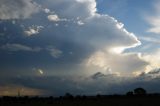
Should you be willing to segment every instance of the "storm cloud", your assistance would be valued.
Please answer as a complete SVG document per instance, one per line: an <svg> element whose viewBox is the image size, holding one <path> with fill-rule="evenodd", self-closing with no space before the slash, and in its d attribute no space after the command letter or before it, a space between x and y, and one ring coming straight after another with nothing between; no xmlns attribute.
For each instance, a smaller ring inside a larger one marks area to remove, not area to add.
<svg viewBox="0 0 160 106"><path fill-rule="evenodd" d="M16 0L12 1L6 0L0 0L0 4L6 5L0 7L1 20L0 27L4 28L1 34L0 39L4 41L0 43L0 52L1 50L0 56L4 61L0 63L0 67L3 69L1 77L9 73L12 79L10 83L28 88L38 89L51 92L51 94L60 95L66 92L70 92L75 94L82 93L88 94L105 93L108 89L108 93L112 93L113 91L124 92L122 85L126 85L128 90L132 86L127 84L130 81L136 81L132 79L135 72L143 72L149 63L138 53L129 53L124 50L139 46L141 43L138 39L135 34L128 31L123 24L114 18L106 14L101 14L97 12L96 1L94 0L44 0L46 1L38 0L34 1L30 0ZM17 19L14 24L13 23L13 19ZM34 69L40 69L44 71L38 71ZM6 68L11 65L12 69ZM118 90L117 88L122 88Z"/></svg>

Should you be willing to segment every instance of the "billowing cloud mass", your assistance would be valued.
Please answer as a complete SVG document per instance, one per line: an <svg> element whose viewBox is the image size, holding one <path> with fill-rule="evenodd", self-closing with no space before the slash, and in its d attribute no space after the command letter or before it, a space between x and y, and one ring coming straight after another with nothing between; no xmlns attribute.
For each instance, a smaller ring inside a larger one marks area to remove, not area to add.
<svg viewBox="0 0 160 106"><path fill-rule="evenodd" d="M67 92L76 93L95 94L101 92L103 93L116 91L117 92L124 91L124 86L128 89L137 85L140 85L137 79L135 83L133 76L137 72L143 72L149 64L147 60L137 53L129 53L124 50L141 45L141 43L134 33L130 33L121 22L108 15L97 13L96 0L36 0L36 2L43 10L29 19L26 19L36 12L37 12L37 5L31 0L13 0L17 2L0 0L1 4L5 5L13 11L3 11L4 6L0 7L0 19L20 19L25 19L27 20L20 20L14 25L10 26L10 23L6 23L5 27L8 27L8 34L4 30L5 37L2 43L0 43L2 52L1 55L5 61L0 63L0 66L3 67L3 74L11 71L4 65L9 62L16 74L13 74L9 82L31 88L48 90L54 94L61 95ZM9 55L14 59L10 62L5 51L15 52L21 54L20 50L23 51L23 55ZM32 69L35 67L42 67L35 71L41 75L34 74L30 76L30 73L34 73ZM31 26L24 32L24 27L18 27L21 26ZM43 35L41 36L25 37L26 33L28 36L37 35ZM16 28L22 28L23 30L19 30L15 33ZM24 69L15 69L20 66ZM13 3L18 6L10 6ZM133 86L126 84L132 84L127 82L132 82ZM40 31L42 27L42 25L44 30ZM34 51L28 53L27 51ZM25 61L21 61L22 58ZM39 25L37 26L32 26L33 25ZM33 54L39 52L35 55ZM117 90L118 88L122 89Z"/></svg>
<svg viewBox="0 0 160 106"><path fill-rule="evenodd" d="M42 1L38 0L38 2L39 2L45 6L50 7L48 8L54 11L54 12L58 14L58 16L60 16L64 18L64 17L68 19L69 17L70 19L79 17L82 18L87 18L87 17L95 14L97 10L96 7L96 1L94 0L66 0L68 1L62 0L53 0L55 1L50 0Z"/></svg>
<svg viewBox="0 0 160 106"><path fill-rule="evenodd" d="M39 9L37 8L39 8L37 4L34 1L30 0L11 0L13 1L9 0L0 0L0 20L16 19L23 19L28 18L33 14L37 12L38 12Z"/></svg>
<svg viewBox="0 0 160 106"><path fill-rule="evenodd" d="M159 49L157 50L152 53L150 53L146 54L142 57L147 61L151 63L148 65L146 70L145 71L146 73L156 69L160 68L160 59L159 54L160 56L160 50Z"/></svg>
<svg viewBox="0 0 160 106"><path fill-rule="evenodd" d="M101 68L101 70L107 71L108 68L111 68L110 72L111 71L113 71L115 73L119 73L126 76L132 74L134 74L134 72L139 71L144 71L146 66L147 64L148 66L148 63L141 59L141 57L137 54L113 54L112 52L112 54L104 52L97 52L91 56L88 61L87 65L92 66L96 66Z"/></svg>

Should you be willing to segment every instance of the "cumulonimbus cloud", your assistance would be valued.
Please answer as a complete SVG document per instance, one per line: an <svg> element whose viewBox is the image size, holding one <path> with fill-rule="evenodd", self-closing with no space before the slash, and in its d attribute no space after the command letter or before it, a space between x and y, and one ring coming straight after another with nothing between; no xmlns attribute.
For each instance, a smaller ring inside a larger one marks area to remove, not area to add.
<svg viewBox="0 0 160 106"><path fill-rule="evenodd" d="M119 22L114 18L108 15L104 15L97 13L96 2L95 0L57 0L51 1L53 0L48 0L46 1L38 1L39 4L47 8L49 8L50 11L54 11L54 14L50 13L47 14L47 15L44 20L47 20L47 16L51 16L49 18L49 20L53 22L49 22L50 32L45 26L44 30L45 39L51 40L51 39L55 40L56 39L61 39L60 43L62 47L66 46L65 42L70 42L71 47L65 48L59 48L55 46L60 44L57 44L52 41L49 45L54 44L56 49L52 49L48 50L49 54L50 54L55 58L60 57L63 52L63 49L68 50L67 49L71 48L75 45L86 45L80 48L81 55L76 55L73 60L79 61L76 59L81 59L78 64L85 64L87 59L88 61L94 59L91 59L96 53L101 52L104 54L104 64L105 68L107 66L113 70L113 71L117 72L117 71L126 73L145 69L145 66L148 64L143 60L136 54L125 54L121 53L127 48L135 47L141 44L141 43L136 36L132 33L128 32L126 28L125 29L123 23ZM39 34L39 31L32 28L25 32L29 35L35 34ZM51 25L55 23L60 25L56 28ZM44 46L47 47L47 42L40 42L46 45ZM39 19L39 16L34 16L33 18ZM67 21L58 21L62 19L67 19ZM32 3L30 0L28 1L24 1ZM92 64L89 65L95 65L96 63ZM81 22L81 25L77 23ZM72 60L71 63L75 63ZM115 61L116 65L113 65ZM75 52L77 51L74 51L70 50L70 51ZM109 61L109 58L113 58L111 59ZM66 56L68 55L63 54ZM71 65L74 66L74 64ZM38 38L41 39L43 38ZM89 48L90 50L87 49ZM66 59L68 58L63 58Z"/></svg>
<svg viewBox="0 0 160 106"><path fill-rule="evenodd" d="M121 84L121 79L121 74L126 75L122 77L124 77L131 74L136 71L140 71L145 70L145 67L149 64L141 58L141 56L136 53L130 53L124 52L125 49L135 47L141 44L136 35L127 31L123 24L119 22L114 18L108 15L104 15L97 13L96 2L95 0L37 0L39 4L49 9L46 16L43 17L39 17L41 14L35 16L28 21L33 25L33 22L45 24L42 33L35 33L38 34L42 34L45 36L37 36L33 39L31 38L27 39L23 38L21 42L31 45L33 44L42 46L44 52L36 57L36 55L33 56L40 60L35 62L33 59L27 61L32 62L38 66L47 66L49 71L43 72L46 74L40 78L36 78L31 81L26 79L22 77L15 82L26 86L30 86L34 88L40 88L54 91L58 93L74 90L74 93L79 92L91 93L101 91L111 90L115 88L119 88L119 86L111 87L112 85ZM2 46L3 49L11 51L38 51L42 49L34 49L34 48L18 44L7 44ZM61 73L63 76L65 72L65 75L70 74L72 75L77 74L86 73L83 75L89 74L92 78L87 78L87 81L85 77L78 77L74 79L70 79L62 78ZM2 19L11 19L18 18L10 15L8 17ZM57 78L51 75L58 73L59 77ZM52 20L48 21L47 16L52 15L51 19ZM49 11L54 11L57 17L50 13ZM60 16L60 19L66 19L69 21L58 21ZM56 84L57 88L51 85L51 83ZM110 71L110 73L104 74L105 71ZM54 26L55 22L59 26ZM48 57L50 54L53 58ZM19 11L18 15L23 11ZM29 66L25 63L25 67ZM27 74L26 70L23 74ZM100 83L100 87L96 86ZM93 75L96 75L94 80ZM31 14L23 16L30 16ZM52 45L51 48L47 46ZM27 79L33 79L28 77L27 77ZM45 83L39 83L39 81L43 82ZM44 20L41 22L38 20ZM49 75L50 77L44 76ZM114 84L111 83L114 81ZM32 30L32 32L36 32Z"/></svg>

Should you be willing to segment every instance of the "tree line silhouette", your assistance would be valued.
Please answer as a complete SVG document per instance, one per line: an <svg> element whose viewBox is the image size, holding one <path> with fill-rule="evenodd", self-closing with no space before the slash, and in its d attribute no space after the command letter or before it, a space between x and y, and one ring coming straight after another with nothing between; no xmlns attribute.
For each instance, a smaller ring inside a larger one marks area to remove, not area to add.
<svg viewBox="0 0 160 106"><path fill-rule="evenodd" d="M156 93L152 94L148 94L146 90L142 88L137 88L132 91L127 92L126 95L117 95L119 94L111 95L102 95L98 94L94 96L79 95L73 96L72 94L68 93L67 92L64 96L56 97L51 96L49 97L37 97L39 96L33 97L25 96L21 97L21 96L14 97L4 96L0 98L0 106L9 106L14 105L19 106L23 105L24 106L48 106L52 105L57 106L67 106L65 105L74 106L82 106L80 105L89 106L87 105L95 106L99 105L112 106L139 106L137 105L144 106L160 106L159 99L160 101L160 94ZM18 94L19 96L19 93ZM150 102L151 101L153 102Z"/></svg>
<svg viewBox="0 0 160 106"><path fill-rule="evenodd" d="M135 89L133 90L135 91L130 91L126 93L127 96L131 96L135 95L139 96L143 96L147 94L146 90L142 88L137 88Z"/></svg>

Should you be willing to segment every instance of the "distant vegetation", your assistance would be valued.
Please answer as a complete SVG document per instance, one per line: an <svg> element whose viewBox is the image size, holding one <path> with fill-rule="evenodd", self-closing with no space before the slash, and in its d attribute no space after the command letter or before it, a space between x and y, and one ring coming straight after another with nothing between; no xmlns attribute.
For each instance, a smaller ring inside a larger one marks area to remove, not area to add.
<svg viewBox="0 0 160 106"><path fill-rule="evenodd" d="M126 93L127 96L131 96L135 95L142 96L147 95L147 93L145 89L141 88L137 88L135 89L133 90L135 91L130 91Z"/></svg>
<svg viewBox="0 0 160 106"><path fill-rule="evenodd" d="M22 97L13 97L5 96L0 98L0 106L21 106L160 106L160 101L159 103L160 98L160 94L147 94L146 90L142 88L137 88L132 91L127 92L126 95L101 95L99 94L95 96L91 96L81 95L74 96L69 93L67 93L63 96L57 97L51 97L53 96L47 97L30 97L26 96Z"/></svg>

